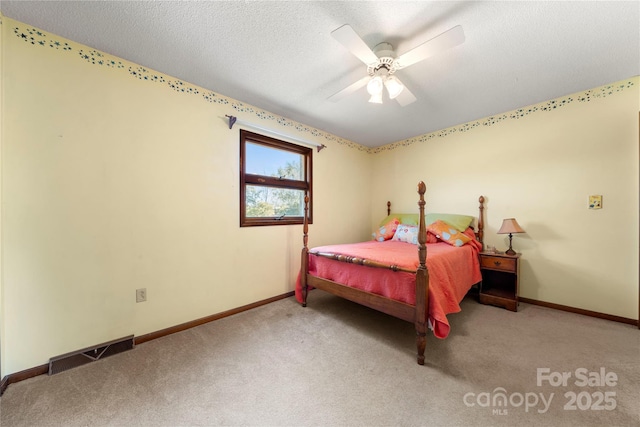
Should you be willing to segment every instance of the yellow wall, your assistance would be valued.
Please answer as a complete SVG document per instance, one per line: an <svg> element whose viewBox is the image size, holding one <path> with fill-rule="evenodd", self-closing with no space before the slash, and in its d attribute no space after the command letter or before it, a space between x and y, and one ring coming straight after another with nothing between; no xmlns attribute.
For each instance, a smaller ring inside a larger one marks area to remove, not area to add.
<svg viewBox="0 0 640 427"><path fill-rule="evenodd" d="M40 34L31 27L4 17L2 26L3 80L2 155L2 230L3 265L2 376L46 363L50 357L132 334L140 335L292 291L302 245L302 226L239 228L239 127L230 130L222 117L227 114L310 141L324 143L328 148L314 155L314 223L310 228L310 244L359 240L370 232L368 224L336 222L346 212L368 212L370 187L371 156L363 147L228 98L49 34ZM147 287L148 302L135 304L135 288ZM15 27L28 36L27 42L13 31Z"/></svg>
<svg viewBox="0 0 640 427"><path fill-rule="evenodd" d="M427 185L427 212L450 212L476 214L479 194L486 197L485 242L504 251L508 246L508 238L496 234L504 218L515 217L526 233L513 236L513 247L522 254L520 296L634 319L638 319L638 208L639 204L638 139L638 113L640 109L640 80L636 77L609 85L441 131L375 149L374 168L388 173L373 175L372 225L381 219L380 210L390 193L397 211L414 209L416 197L400 190L424 180ZM603 195L603 210L588 210L588 195Z"/></svg>

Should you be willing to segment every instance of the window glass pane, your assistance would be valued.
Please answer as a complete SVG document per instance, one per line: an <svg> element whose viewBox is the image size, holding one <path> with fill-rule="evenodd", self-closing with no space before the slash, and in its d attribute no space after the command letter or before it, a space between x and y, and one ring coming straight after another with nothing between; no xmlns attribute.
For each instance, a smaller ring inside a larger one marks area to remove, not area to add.
<svg viewBox="0 0 640 427"><path fill-rule="evenodd" d="M304 155L269 147L263 145L247 142L245 154L246 158L246 168L245 173L275 177L281 177L294 180L304 180Z"/></svg>
<svg viewBox="0 0 640 427"><path fill-rule="evenodd" d="M302 217L304 208L304 191L300 190L284 189L261 186L247 185L245 194L246 204L246 217L268 217L293 216Z"/></svg>

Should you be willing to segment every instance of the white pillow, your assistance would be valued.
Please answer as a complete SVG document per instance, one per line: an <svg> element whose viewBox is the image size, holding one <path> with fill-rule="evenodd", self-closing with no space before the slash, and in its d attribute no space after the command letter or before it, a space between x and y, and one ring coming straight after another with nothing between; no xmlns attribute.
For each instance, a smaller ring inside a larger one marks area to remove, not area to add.
<svg viewBox="0 0 640 427"><path fill-rule="evenodd" d="M418 244L418 239L419 227L415 225L399 224L393 237L391 241L398 241L416 244Z"/></svg>

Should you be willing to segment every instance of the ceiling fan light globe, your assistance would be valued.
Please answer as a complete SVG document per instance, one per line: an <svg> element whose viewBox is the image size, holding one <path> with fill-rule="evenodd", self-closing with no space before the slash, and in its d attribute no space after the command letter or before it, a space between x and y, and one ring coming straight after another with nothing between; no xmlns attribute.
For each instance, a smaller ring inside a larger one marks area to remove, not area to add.
<svg viewBox="0 0 640 427"><path fill-rule="evenodd" d="M381 104L382 104L382 92L380 92L380 93L372 95L368 102L372 103Z"/></svg>
<svg viewBox="0 0 640 427"><path fill-rule="evenodd" d="M379 76L375 76L368 82L367 86L367 90L370 95L375 96L380 94L381 95L382 94L383 86L383 82L381 77Z"/></svg>
<svg viewBox="0 0 640 427"><path fill-rule="evenodd" d="M394 76L389 76L384 83L389 95L389 98L392 99L396 98L404 89L404 85Z"/></svg>

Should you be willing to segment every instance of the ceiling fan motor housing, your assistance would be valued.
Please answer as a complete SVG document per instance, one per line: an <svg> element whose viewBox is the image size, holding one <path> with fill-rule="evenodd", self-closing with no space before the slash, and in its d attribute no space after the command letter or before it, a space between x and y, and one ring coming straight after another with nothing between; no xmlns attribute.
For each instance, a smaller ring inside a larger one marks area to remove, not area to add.
<svg viewBox="0 0 640 427"><path fill-rule="evenodd" d="M378 61L375 63L368 65L367 71L370 76L374 76L379 70L384 69L388 70L386 74L390 75L394 73L398 68L395 59L391 57L380 57Z"/></svg>
<svg viewBox="0 0 640 427"><path fill-rule="evenodd" d="M398 68L397 64L395 61L395 53L391 44L383 42L375 46L372 50L379 59L374 63L368 65L367 71L370 76L376 75L378 71L384 68L387 70L387 75L393 74Z"/></svg>

